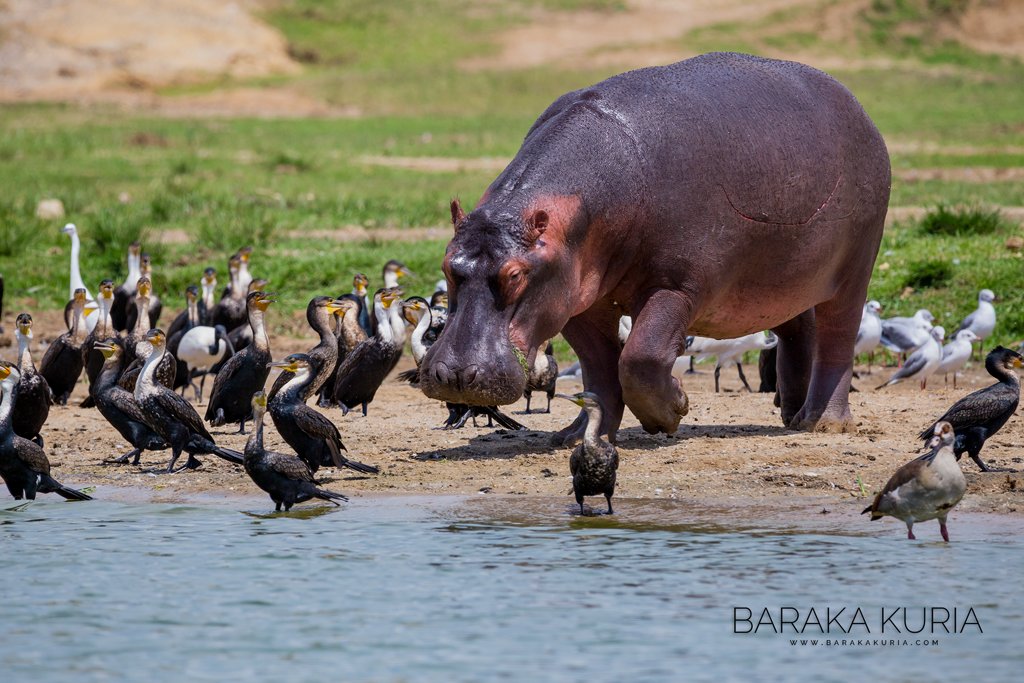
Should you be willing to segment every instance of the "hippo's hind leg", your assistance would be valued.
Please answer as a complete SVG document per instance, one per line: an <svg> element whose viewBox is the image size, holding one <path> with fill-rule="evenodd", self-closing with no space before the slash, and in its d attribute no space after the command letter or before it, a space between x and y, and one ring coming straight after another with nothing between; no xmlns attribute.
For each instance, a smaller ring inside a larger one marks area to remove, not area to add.
<svg viewBox="0 0 1024 683"><path fill-rule="evenodd" d="M814 350L815 330L815 320L813 308L773 329L774 334L778 337L776 366L777 378L777 397L784 426L789 426L793 419L804 405L810 380Z"/></svg>
<svg viewBox="0 0 1024 683"><path fill-rule="evenodd" d="M848 402L853 364L853 353L856 336L859 328L862 306L867 287L866 282L862 285L842 286L832 299L817 305L814 310L815 320L814 361L806 399L799 413L794 417L789 426L796 429L822 431L847 431L851 428L852 420Z"/></svg>
<svg viewBox="0 0 1024 683"><path fill-rule="evenodd" d="M650 296L640 309L619 361L619 377L625 402L647 432L672 434L677 430L680 420L688 411L688 398L671 372L675 361L685 348L686 330L690 323L693 307L692 299L681 291L659 290Z"/></svg>
<svg viewBox="0 0 1024 683"><path fill-rule="evenodd" d="M591 309L569 320L562 330L562 334L579 357L585 389L599 395L602 405L602 420L601 433L606 434L613 443L623 414L624 406L618 374L618 365L621 348L618 338L618 320L621 313L607 302L598 302ZM567 427L555 433L550 441L556 446L571 446L582 440L586 424L586 413L582 410L576 420Z"/></svg>

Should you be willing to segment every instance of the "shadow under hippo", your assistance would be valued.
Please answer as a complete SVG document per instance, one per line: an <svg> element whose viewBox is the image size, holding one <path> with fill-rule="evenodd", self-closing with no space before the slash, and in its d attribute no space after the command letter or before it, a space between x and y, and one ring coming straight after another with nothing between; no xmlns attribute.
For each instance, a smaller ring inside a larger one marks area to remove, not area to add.
<svg viewBox="0 0 1024 683"><path fill-rule="evenodd" d="M442 265L449 284L450 313L446 329L424 358L419 385L432 398L476 405L505 405L520 398L538 345L561 332L579 356L585 388L599 395L604 407L601 431L614 439L626 405L649 433L675 433L689 400L670 371L689 334L729 339L769 328L778 336L778 388L783 424L794 429L846 430L851 423L848 401L855 338L884 223L890 189L890 161L882 137L851 93L828 75L802 64L717 52L671 65L632 71L560 97L536 120L517 155L467 216L456 199L451 206L455 232ZM568 444L582 436L583 415L554 438ZM621 315L633 316L633 331L622 347L616 329Z"/></svg>

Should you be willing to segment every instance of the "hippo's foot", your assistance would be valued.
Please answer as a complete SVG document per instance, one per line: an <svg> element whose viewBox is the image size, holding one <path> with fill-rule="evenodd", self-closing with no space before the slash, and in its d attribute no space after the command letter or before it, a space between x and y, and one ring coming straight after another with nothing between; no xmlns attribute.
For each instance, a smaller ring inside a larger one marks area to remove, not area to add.
<svg viewBox="0 0 1024 683"><path fill-rule="evenodd" d="M787 427L793 430L835 433L845 433L857 431L848 407L841 411L826 411L816 417L804 407L792 420L787 423Z"/></svg>
<svg viewBox="0 0 1024 683"><path fill-rule="evenodd" d="M677 431L681 418L687 414L689 410L688 398L675 379L671 377L671 383L663 392L656 389L643 392L636 392L629 395L624 391L624 396L626 404L637 418L646 432L653 434L661 432L668 434L673 434Z"/></svg>
<svg viewBox="0 0 1024 683"><path fill-rule="evenodd" d="M578 417L567 427L552 434L550 441L551 446L557 448L570 448L581 442L583 437L586 425L586 413L582 411Z"/></svg>

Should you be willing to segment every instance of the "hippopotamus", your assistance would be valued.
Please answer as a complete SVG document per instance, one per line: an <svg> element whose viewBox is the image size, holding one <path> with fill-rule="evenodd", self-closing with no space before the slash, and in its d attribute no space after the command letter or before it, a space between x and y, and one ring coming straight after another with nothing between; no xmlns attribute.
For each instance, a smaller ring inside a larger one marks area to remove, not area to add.
<svg viewBox="0 0 1024 683"><path fill-rule="evenodd" d="M530 128L518 153L467 215L457 199L450 204L454 233L443 260L451 307L446 330L423 359L420 386L427 396L448 401L490 406L515 402L523 393L528 369L541 342L561 332L580 358L585 389L596 394L604 407L601 430L613 440L627 405L648 433L675 433L690 403L671 369L689 334L729 339L769 328L778 336L778 403L783 423L792 429L844 431L852 424L848 401L855 338L881 237L890 191L890 161L882 137L854 96L832 77L807 65L731 53L710 53L670 65L630 71L557 98ZM568 444L582 436L583 415L554 438ZM633 329L624 346L618 341L617 326L621 315L633 316Z"/></svg>

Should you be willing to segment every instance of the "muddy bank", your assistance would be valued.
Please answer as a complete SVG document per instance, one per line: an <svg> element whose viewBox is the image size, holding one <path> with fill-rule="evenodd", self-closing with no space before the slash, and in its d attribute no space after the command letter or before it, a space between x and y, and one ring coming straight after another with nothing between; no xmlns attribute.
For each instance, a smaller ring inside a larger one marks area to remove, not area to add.
<svg viewBox="0 0 1024 683"><path fill-rule="evenodd" d="M646 499L715 499L751 503L789 503L808 498L859 505L867 503L858 478L868 494L880 488L897 467L915 456L917 433L961 396L992 382L979 363L970 368L955 390L938 376L924 392L907 383L873 392L891 370L878 371L854 381L862 390L851 397L858 432L839 435L801 433L783 429L770 395L743 392L734 369L722 370L723 393L714 393L712 367L703 363L698 374L681 377L690 397L691 411L674 437L646 435L628 410L619 435L620 464L618 497ZM569 502L568 450L550 448L549 433L570 423L577 409L566 401L553 401L550 414L520 415L524 400L506 409L531 430L511 433L471 424L459 431L437 430L447 413L442 405L392 378L381 388L366 417L333 409L325 412L339 427L351 458L381 466L381 475L365 476L346 470L324 469L319 473L325 484L347 494L506 494L556 497ZM200 470L169 475L157 474L170 457L168 452L146 452L141 468L100 464L131 449L95 410L76 407L88 390L80 381L68 407L54 407L43 432L55 476L71 484L149 489L162 501L184 500L196 495L260 495L241 469L209 456ZM1024 475L1017 473L982 473L967 458L962 462L970 487L961 508L975 511L1024 512ZM1024 426L1017 415L986 445L983 456L990 465L1024 469ZM312 339L273 338L274 357L311 347ZM246 437L220 427L212 431L219 444L242 450ZM47 337L58 316L37 316L39 340ZM267 447L283 450L288 448L270 424L266 436ZM0 356L13 360L13 348L0 346ZM563 382L560 391L579 390L577 382ZM412 367L412 359L406 354L397 371ZM545 397L535 394L534 408L545 406Z"/></svg>

